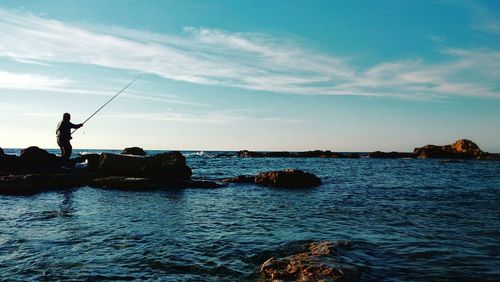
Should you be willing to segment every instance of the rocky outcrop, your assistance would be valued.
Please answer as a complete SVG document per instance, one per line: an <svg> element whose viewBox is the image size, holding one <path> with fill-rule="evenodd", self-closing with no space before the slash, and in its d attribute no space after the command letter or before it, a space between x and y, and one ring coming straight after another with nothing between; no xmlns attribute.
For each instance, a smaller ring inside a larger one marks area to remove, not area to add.
<svg viewBox="0 0 500 282"><path fill-rule="evenodd" d="M432 145L428 145L418 148L414 148L414 153L420 158L438 158L461 159L472 159L479 158L487 154L482 151L474 142L465 139L461 139L450 145L440 146Z"/></svg>
<svg viewBox="0 0 500 282"><path fill-rule="evenodd" d="M146 153L142 148L138 147L127 147L129 148L125 148L121 154L129 155L142 156L146 156Z"/></svg>
<svg viewBox="0 0 500 282"><path fill-rule="evenodd" d="M376 151L368 154L369 157L372 158L383 158L387 159L406 158L416 158L416 154L412 153L408 153L394 152L396 151L390 152L386 152Z"/></svg>
<svg viewBox="0 0 500 282"><path fill-rule="evenodd" d="M184 156L179 152L170 152L148 157L139 157L109 154L106 153L101 155L99 162L99 169L109 175L119 176L140 177L155 178L168 179L174 181L188 180L191 176L192 173L190 168L186 164Z"/></svg>
<svg viewBox="0 0 500 282"><path fill-rule="evenodd" d="M258 185L268 186L272 187L289 188L307 188L319 186L321 184L321 180L313 174L305 172L301 170L287 169L288 170L276 171L264 172L254 176L241 175L237 177L231 178L227 178L222 180L223 182L246 183L254 183Z"/></svg>
<svg viewBox="0 0 500 282"><path fill-rule="evenodd" d="M53 154L48 153L47 151L35 146L32 146L21 151L20 158L24 167L29 168L55 168L60 167L65 164L63 159Z"/></svg>
<svg viewBox="0 0 500 282"><path fill-rule="evenodd" d="M270 258L262 264L260 271L261 281L350 281L355 279L355 269L343 265L339 260L340 255L345 251L351 249L352 245L348 242L342 241L333 243L329 242L311 243L308 251L281 258Z"/></svg>
<svg viewBox="0 0 500 282"><path fill-rule="evenodd" d="M322 151L318 150L314 151L298 152L289 152L285 151L277 152L259 152L244 150L237 152L237 157L256 158L360 158L359 154L351 153L347 154L337 153L329 151Z"/></svg>
<svg viewBox="0 0 500 282"><path fill-rule="evenodd" d="M43 191L64 189L85 186L90 186L104 188L135 190L181 188L212 188L221 187L217 183L209 181L190 181L191 169L187 166L184 156L179 152L170 152L148 157L139 157L111 154L91 154L83 155L68 162L37 147L31 147L21 151L21 156L5 155L0 156L0 194L14 194L21 195L37 193ZM85 168L75 169L65 168L60 166L73 165L78 162L88 162Z"/></svg>
<svg viewBox="0 0 500 282"><path fill-rule="evenodd" d="M4 156L4 152L2 148L0 148L0 157Z"/></svg>

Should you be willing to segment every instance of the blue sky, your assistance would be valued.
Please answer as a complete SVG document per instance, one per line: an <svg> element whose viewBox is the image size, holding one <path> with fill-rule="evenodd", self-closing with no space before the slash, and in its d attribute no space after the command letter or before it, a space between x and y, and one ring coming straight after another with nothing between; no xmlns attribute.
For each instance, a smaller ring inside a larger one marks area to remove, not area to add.
<svg viewBox="0 0 500 282"><path fill-rule="evenodd" d="M409 150L425 144L448 144L459 138L469 138L488 151L500 153L500 1L270 1L0 1L0 147L24 147L32 145L48 148L56 147L54 129L64 112L71 112L74 123L82 121L137 75L143 74L142 78L76 133L72 142L75 148L122 148L128 146L140 146L148 149L255 150L296 150L327 149L336 151Z"/></svg>

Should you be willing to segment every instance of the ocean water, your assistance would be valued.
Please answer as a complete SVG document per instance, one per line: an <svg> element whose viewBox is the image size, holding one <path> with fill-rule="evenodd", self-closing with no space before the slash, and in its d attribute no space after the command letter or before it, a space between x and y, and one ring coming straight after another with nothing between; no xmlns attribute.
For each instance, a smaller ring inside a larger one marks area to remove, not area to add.
<svg viewBox="0 0 500 282"><path fill-rule="evenodd" d="M247 184L233 184L217 189L194 189L136 192L95 189L87 187L61 192L49 192L22 197L0 195L0 280L12 281L47 280L145 280L168 281L256 281L260 264L270 257L281 257L301 251L308 242L345 240L352 243L353 249L342 255L341 263L357 271L359 280L366 281L500 281L500 162L467 161L446 163L438 160L414 159L302 159L217 157L216 152L184 152L193 171L193 178L210 180L287 168L303 169L319 176L324 183L317 188L301 190L274 189Z"/></svg>

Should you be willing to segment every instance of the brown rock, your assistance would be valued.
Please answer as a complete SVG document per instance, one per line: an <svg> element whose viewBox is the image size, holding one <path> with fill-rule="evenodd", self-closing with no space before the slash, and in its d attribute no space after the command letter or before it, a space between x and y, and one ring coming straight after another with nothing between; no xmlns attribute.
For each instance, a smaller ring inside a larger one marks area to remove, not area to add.
<svg viewBox="0 0 500 282"><path fill-rule="evenodd" d="M353 246L350 243L341 241L334 243L329 242L311 243L309 247L309 251L293 255L283 258L270 258L262 264L260 271L261 277L263 281L345 281L349 280L349 275L351 271L347 271L339 266L340 265L335 258L342 249L349 249Z"/></svg>
<svg viewBox="0 0 500 282"><path fill-rule="evenodd" d="M465 139L461 139L450 145L440 146L432 145L428 145L418 148L414 148L414 153L420 158L441 158L460 159L464 159L479 158L488 153L484 153L474 142Z"/></svg>

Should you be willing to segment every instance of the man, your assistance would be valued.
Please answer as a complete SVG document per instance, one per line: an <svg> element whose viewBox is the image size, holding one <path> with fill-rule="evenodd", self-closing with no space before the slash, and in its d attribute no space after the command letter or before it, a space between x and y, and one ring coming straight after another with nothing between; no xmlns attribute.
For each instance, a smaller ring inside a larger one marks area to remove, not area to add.
<svg viewBox="0 0 500 282"><path fill-rule="evenodd" d="M63 113L63 120L58 124L56 132L57 138L57 142L61 150L62 158L68 160L71 156L72 151L72 147L70 141L72 139L71 134L71 129L75 129L79 128L83 126L83 124L78 124L76 125L70 122L71 117L69 113Z"/></svg>

